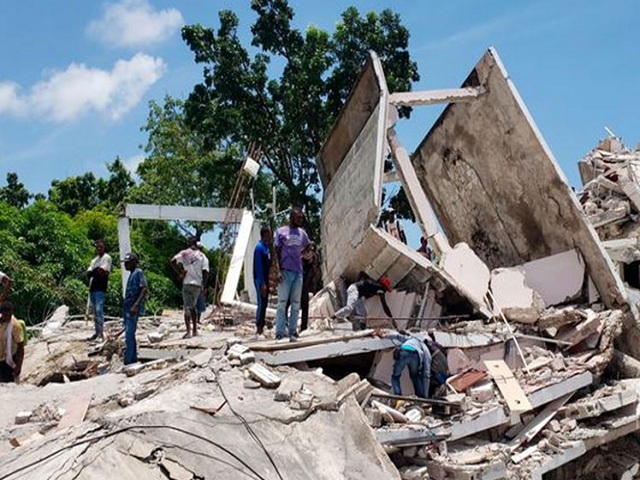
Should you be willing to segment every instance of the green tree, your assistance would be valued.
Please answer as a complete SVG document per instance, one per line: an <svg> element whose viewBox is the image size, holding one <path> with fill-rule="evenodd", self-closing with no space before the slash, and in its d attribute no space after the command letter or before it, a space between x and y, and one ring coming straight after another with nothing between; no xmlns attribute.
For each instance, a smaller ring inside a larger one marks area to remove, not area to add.
<svg viewBox="0 0 640 480"><path fill-rule="evenodd" d="M107 163L107 168L110 173L108 179L98 178L92 173L88 172L81 175L60 180L53 180L48 193L48 200L57 205L59 209L70 215L74 216L83 211L90 210L100 205L109 210L115 212L120 203L122 203L135 183L118 156L112 163Z"/></svg>
<svg viewBox="0 0 640 480"><path fill-rule="evenodd" d="M28 204L29 200L33 195L28 191L23 183L19 182L17 173L13 172L9 172L6 177L7 185L1 188L0 189L0 201L3 201L10 205L14 206L20 209L25 207Z"/></svg>
<svg viewBox="0 0 640 480"><path fill-rule="evenodd" d="M232 11L220 11L218 31L197 24L183 27L183 38L194 53L196 62L205 65L203 82L195 86L185 106L190 126L202 134L205 148L217 148L222 143L246 145L256 142L262 147L262 160L273 176L273 180L284 187L287 195L278 204L288 203L305 206L312 233L317 236L321 186L314 158L346 99L370 49L374 49L381 59L392 91L410 90L412 81L418 81L417 65L411 60L408 50L409 33L395 13L385 9L381 14L370 13L363 17L352 7L345 11L333 35L312 25L303 32L291 26L294 14L286 0L252 0L251 5L258 17L251 27L252 38L251 45L259 51L252 57L238 36L238 18ZM283 65L281 69L269 68L271 64ZM409 110L402 110L401 115L409 115ZM276 69L281 71L279 76L272 74Z"/></svg>

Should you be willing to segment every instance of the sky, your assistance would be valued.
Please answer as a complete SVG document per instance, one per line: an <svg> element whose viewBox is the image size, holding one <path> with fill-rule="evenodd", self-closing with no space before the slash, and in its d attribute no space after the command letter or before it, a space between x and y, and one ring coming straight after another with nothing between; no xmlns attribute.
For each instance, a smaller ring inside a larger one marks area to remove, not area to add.
<svg viewBox="0 0 640 480"><path fill-rule="evenodd" d="M32 193L46 193L52 181L92 171L97 177L107 175L106 164L119 156L132 171L142 159L146 135L139 129L146 121L149 100L160 102L167 95L184 99L202 78L202 67L195 64L191 52L181 38L179 28L190 23L216 27L218 10L233 9L240 18L241 38L250 39L249 27L255 18L248 0L174 0L54 1L0 2L0 147L0 186L9 172L15 172ZM330 1L289 0L296 14L293 24L302 30L312 24L332 31L341 13L353 4L362 13L389 8L398 13L411 35L409 51L419 67L421 80L412 86L415 91L458 87L487 48L494 46L571 185L580 185L576 162L605 136L605 125L632 147L640 141L640 28L640 2L636 0L520 0L376 1L372 0ZM409 153L416 148L443 108L433 106L417 108L410 120L402 120L396 130Z"/></svg>

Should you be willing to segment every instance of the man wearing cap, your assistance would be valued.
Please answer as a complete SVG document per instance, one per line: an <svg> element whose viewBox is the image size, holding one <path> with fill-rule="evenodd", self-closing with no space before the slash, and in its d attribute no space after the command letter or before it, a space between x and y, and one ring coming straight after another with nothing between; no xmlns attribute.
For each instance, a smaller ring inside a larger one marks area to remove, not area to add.
<svg viewBox="0 0 640 480"><path fill-rule="evenodd" d="M0 308L0 383L7 383L14 382L19 383L19 379L22 367L24 356L24 344L25 340L23 330L17 319L13 318L13 312L14 308L11 302L5 301Z"/></svg>
<svg viewBox="0 0 640 480"><path fill-rule="evenodd" d="M96 252L97 256L92 260L87 272L89 279L90 302L94 313L94 334L87 340L92 341L103 338L104 320L104 306L108 283L108 278L112 265L112 259L106 252L106 247L105 243L102 239L98 239L95 243Z"/></svg>
<svg viewBox="0 0 640 480"><path fill-rule="evenodd" d="M125 347L124 364L126 365L137 362L137 348L135 336L139 317L144 310L144 301L147 291L147 281L143 272L138 266L138 258L135 253L131 252L125 255L124 260L125 269L130 273L125 290L125 297L123 303L123 312L125 335Z"/></svg>
<svg viewBox="0 0 640 480"><path fill-rule="evenodd" d="M197 301L200 294L206 287L208 279L209 267L209 263L208 259L203 252L198 249L197 245L198 241L194 236L188 239L188 247L177 254L171 259L171 264L173 268L178 274L182 282L183 303L186 332L183 338L188 338L192 336L197 336Z"/></svg>
<svg viewBox="0 0 640 480"><path fill-rule="evenodd" d="M347 290L347 301L346 305L335 313L333 318L348 319L352 321L354 330L361 330L366 328L366 320L367 314L365 306L365 299L371 298L375 296L379 297L384 311L387 316L393 320L392 314L385 300L385 293L391 291L391 283L389 279L384 277L377 281L372 279L364 272L359 272L357 281L351 284Z"/></svg>

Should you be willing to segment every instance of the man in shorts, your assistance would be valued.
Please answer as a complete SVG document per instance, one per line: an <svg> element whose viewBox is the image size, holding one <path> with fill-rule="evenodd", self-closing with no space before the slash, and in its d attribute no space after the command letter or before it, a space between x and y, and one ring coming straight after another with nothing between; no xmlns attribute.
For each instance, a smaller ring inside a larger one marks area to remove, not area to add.
<svg viewBox="0 0 640 480"><path fill-rule="evenodd" d="M197 301L200 294L207 285L209 270L209 261L205 254L197 248L197 238L191 237L188 241L188 247L177 254L171 259L171 264L173 268L178 274L182 283L183 302L186 333L183 338L188 338L192 336L197 336Z"/></svg>

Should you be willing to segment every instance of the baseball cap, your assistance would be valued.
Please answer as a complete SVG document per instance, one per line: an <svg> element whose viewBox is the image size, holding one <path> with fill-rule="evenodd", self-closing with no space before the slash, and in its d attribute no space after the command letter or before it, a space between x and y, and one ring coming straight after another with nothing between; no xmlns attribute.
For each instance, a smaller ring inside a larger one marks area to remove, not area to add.
<svg viewBox="0 0 640 480"><path fill-rule="evenodd" d="M138 256L134 253L132 252L130 252L126 254L123 260L125 262L133 261L137 261L138 260Z"/></svg>
<svg viewBox="0 0 640 480"><path fill-rule="evenodd" d="M389 278L385 277L384 277L380 279L379 283L384 287L387 292L391 292L392 288L391 282Z"/></svg>

